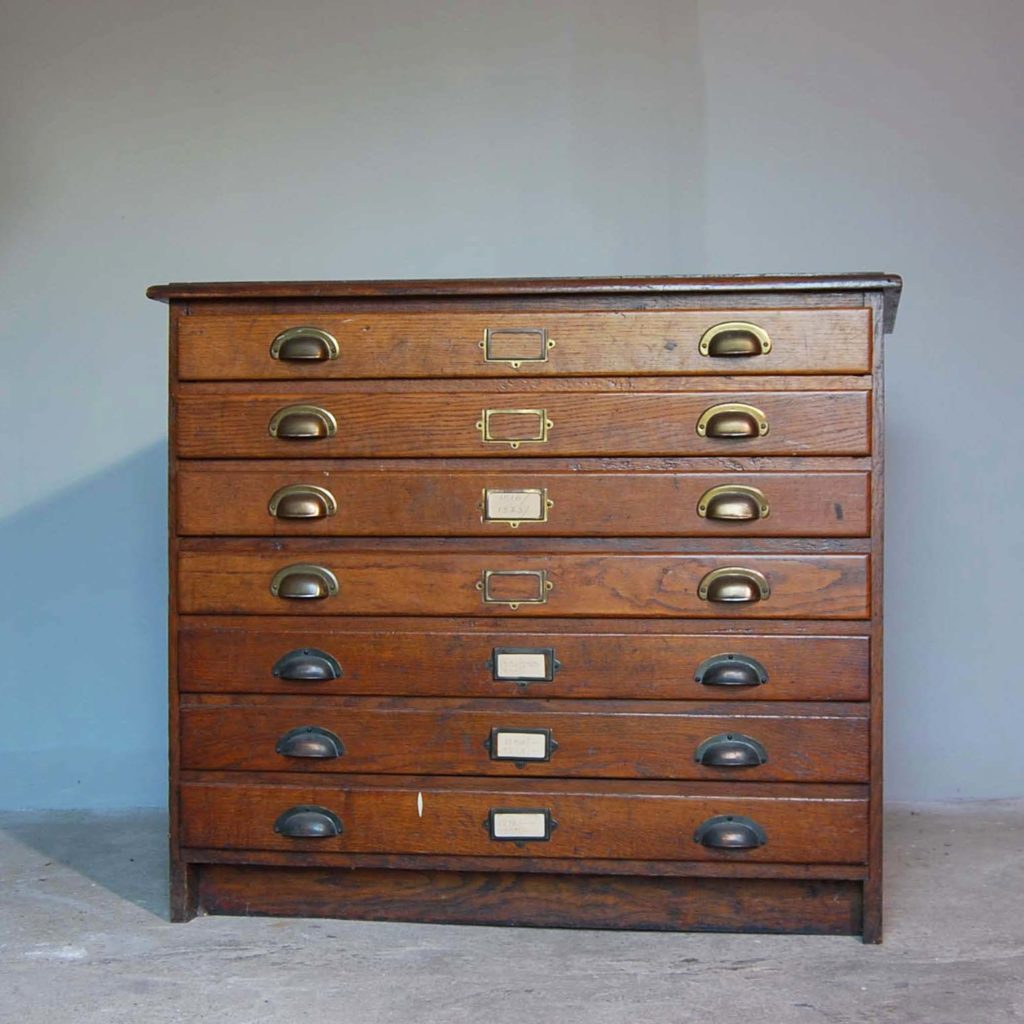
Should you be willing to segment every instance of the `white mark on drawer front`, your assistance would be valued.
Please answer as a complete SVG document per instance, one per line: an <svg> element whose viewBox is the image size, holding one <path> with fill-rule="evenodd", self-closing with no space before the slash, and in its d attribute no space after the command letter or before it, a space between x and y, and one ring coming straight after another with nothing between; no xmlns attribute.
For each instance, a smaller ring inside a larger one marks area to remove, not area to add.
<svg viewBox="0 0 1024 1024"><path fill-rule="evenodd" d="M528 760L544 760L547 755L547 734L528 732L496 731L494 757Z"/></svg>
<svg viewBox="0 0 1024 1024"><path fill-rule="evenodd" d="M545 812L495 812L492 817L492 832L494 837L498 839L508 838L537 839L545 839L547 832L547 821Z"/></svg>
<svg viewBox="0 0 1024 1024"><path fill-rule="evenodd" d="M544 653L498 653L496 659L496 675L502 679L537 679L542 680L547 678L547 659Z"/></svg>
<svg viewBox="0 0 1024 1024"><path fill-rule="evenodd" d="M523 521L535 520L539 521L544 519L542 495L541 491L505 491L488 489L486 493L486 518L493 519Z"/></svg>
<svg viewBox="0 0 1024 1024"><path fill-rule="evenodd" d="M423 804L424 806L423 795L420 791L417 796L417 809L418 815L421 819L423 815Z"/></svg>

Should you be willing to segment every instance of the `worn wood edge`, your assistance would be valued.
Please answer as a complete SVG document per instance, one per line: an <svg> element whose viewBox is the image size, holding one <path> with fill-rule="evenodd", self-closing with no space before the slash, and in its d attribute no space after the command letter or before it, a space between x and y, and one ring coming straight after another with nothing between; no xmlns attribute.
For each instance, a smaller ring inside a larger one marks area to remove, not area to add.
<svg viewBox="0 0 1024 1024"><path fill-rule="evenodd" d="M627 875L631 876L820 879L864 881L868 873L867 866L852 864L817 864L710 861L648 861L602 858L598 859L489 857L458 855L321 853L254 850L232 850L191 847L181 849L182 859L194 868L207 864L248 864L302 868L384 869L530 873Z"/></svg>
<svg viewBox="0 0 1024 1024"><path fill-rule="evenodd" d="M865 943L881 943L883 930L883 637L884 507L884 360L883 345L879 342L873 349L872 467L870 522L872 549L870 560L871 637L869 655L869 761L868 876L864 888L862 935ZM873 318L876 326L886 314L881 301L876 299L873 309Z"/></svg>
<svg viewBox="0 0 1024 1024"><path fill-rule="evenodd" d="M255 537L180 535L179 552L187 554L274 556L286 561L290 554L304 553L318 556L387 553L413 557L441 553L466 556L517 555L528 557L555 555L586 557L680 556L788 558L810 560L823 557L846 558L870 555L871 539L859 537L659 537L643 536L620 538L610 536L590 537L558 536L515 537L505 536L445 536L442 548L437 537L379 537L358 535L286 536L263 535Z"/></svg>
<svg viewBox="0 0 1024 1024"><path fill-rule="evenodd" d="M482 793L491 796L531 795L572 796L638 796L637 780L577 778L451 776L354 773L336 776L305 772L210 770L180 769L180 783L213 787L266 786L303 790L310 787L343 791L456 792ZM866 783L706 781L643 780L640 795L699 799L737 799L755 801L795 801L865 803L869 797Z"/></svg>
<svg viewBox="0 0 1024 1024"><path fill-rule="evenodd" d="M479 616L453 617L373 616L346 617L311 615L304 618L283 617L272 624L275 631L294 632L320 631L357 634L387 630L444 635L453 631L482 632L573 634L597 633L610 636L656 635L713 636L725 642L735 638L765 635L794 638L812 636L817 639L846 638L869 639L870 629L867 621L798 619L756 621L719 618L665 619L637 618L613 620L581 617L577 618L554 617L546 619L495 618ZM208 614L180 615L181 630L230 628L262 629L268 626L267 616Z"/></svg>
<svg viewBox="0 0 1024 1024"><path fill-rule="evenodd" d="M178 684L178 625L177 588L178 537L176 533L177 515L177 472L176 399L173 385L177 372L177 328L180 312L173 305L169 312L169 349L168 368L171 385L168 402L168 517L167 521L168 567L167 613L170 641L168 645L168 802L169 816L168 837L169 859L169 916L172 921L187 921L196 915L198 906L198 878L196 868L182 859L180 849L180 789L179 782L180 752L178 723L180 691Z"/></svg>
<svg viewBox="0 0 1024 1024"><path fill-rule="evenodd" d="M874 294L881 297L883 307L882 328L886 334L893 330L903 284L901 276L877 271L829 275L765 275L662 277L446 279L266 282L184 282L150 286L146 292L147 298L168 302L243 300L388 300L489 299L497 301L525 298L629 298L718 295L743 297L777 293L830 293L838 297L858 292L869 305Z"/></svg>
<svg viewBox="0 0 1024 1024"><path fill-rule="evenodd" d="M861 883L847 880L697 878L670 878L594 875L565 876L519 873L322 869L221 865L207 865L200 869L199 884L201 913L324 917L363 920L673 931L709 931L857 935L861 919Z"/></svg>
<svg viewBox="0 0 1024 1024"><path fill-rule="evenodd" d="M560 376L501 378L432 377L332 378L308 380L290 378L245 380L179 380L176 387L180 397L187 400L205 397L224 399L277 398L284 401L301 394L309 401L328 401L335 396L448 395L464 394L500 400L514 394L542 395L547 396L605 394L621 397L632 396L694 395L712 402L717 395L782 393L801 395L833 395L871 391L872 379L869 375L830 374L782 374L713 376L693 374L661 375ZM719 452L706 455L677 456L685 458L857 458L866 455L763 455L724 455ZM590 454L578 458L605 459L628 458L624 456ZM361 458L400 458L404 456L365 456ZM651 459L659 456L641 455L639 459ZM569 455L553 458L577 458ZM437 456L452 459L460 456Z"/></svg>
<svg viewBox="0 0 1024 1024"><path fill-rule="evenodd" d="M579 295L664 292L701 293L724 291L880 291L897 297L903 282L898 275L877 271L828 274L634 276L471 279L392 279L337 281L220 282L176 282L148 287L146 297L162 301L174 299L258 297L262 298L447 296L522 296L557 293Z"/></svg>

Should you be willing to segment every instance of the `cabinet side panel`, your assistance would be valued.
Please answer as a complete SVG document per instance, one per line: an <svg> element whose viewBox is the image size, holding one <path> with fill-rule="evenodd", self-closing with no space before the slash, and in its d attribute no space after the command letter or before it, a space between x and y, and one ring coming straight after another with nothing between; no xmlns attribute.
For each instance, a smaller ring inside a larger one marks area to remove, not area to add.
<svg viewBox="0 0 1024 1024"><path fill-rule="evenodd" d="M196 868L181 860L180 852L179 747L178 626L177 573L178 551L177 524L177 487L178 453L176 424L178 363L178 330L181 317L188 313L184 303L172 302L169 308L168 486L168 752L169 783L168 798L170 875L169 912L172 921L186 921L195 916L197 908L198 876Z"/></svg>
<svg viewBox="0 0 1024 1024"><path fill-rule="evenodd" d="M865 943L880 943L882 938L883 777L883 573L884 493L884 427L883 318L884 296L880 293L872 296L874 342L873 347L872 470L871 501L871 626L869 760L870 783L869 812L869 871L864 890L862 935Z"/></svg>

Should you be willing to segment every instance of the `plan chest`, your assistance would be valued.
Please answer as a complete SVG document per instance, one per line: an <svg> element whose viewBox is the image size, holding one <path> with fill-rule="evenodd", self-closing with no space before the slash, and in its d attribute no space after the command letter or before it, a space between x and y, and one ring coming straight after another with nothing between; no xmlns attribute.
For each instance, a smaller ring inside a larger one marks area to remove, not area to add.
<svg viewBox="0 0 1024 1024"><path fill-rule="evenodd" d="M881 935L882 342L895 317L900 278L861 273L841 276L188 284L153 287L148 294L171 305L170 662L172 917L183 921L198 912L620 928L737 930Z"/></svg>

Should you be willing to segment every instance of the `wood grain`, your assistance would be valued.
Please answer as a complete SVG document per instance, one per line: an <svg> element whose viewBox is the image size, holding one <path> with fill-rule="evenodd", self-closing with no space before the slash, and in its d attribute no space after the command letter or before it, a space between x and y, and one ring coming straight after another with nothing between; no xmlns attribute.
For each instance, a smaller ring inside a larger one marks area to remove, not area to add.
<svg viewBox="0 0 1024 1024"><path fill-rule="evenodd" d="M731 309L682 311L599 311L577 312L525 309L517 313L407 312L400 311L325 314L301 321L289 313L198 315L184 319L180 339L180 377L184 380L240 380L423 377L488 377L617 374L642 375L674 374L867 373L870 366L870 311L866 309ZM705 331L719 323L749 321L767 332L772 343L770 352L749 357L718 358L700 355L698 344ZM270 345L278 334L296 327L316 327L329 333L339 342L340 357L320 362L288 362L270 357ZM490 354L506 360L487 362L481 343L486 330L495 331ZM501 335L509 331L537 331L536 335ZM518 367L509 365L518 354L525 357Z"/></svg>
<svg viewBox="0 0 1024 1024"><path fill-rule="evenodd" d="M868 613L868 558L862 555L781 556L744 555L740 560L719 556L660 554L527 554L505 555L405 552L303 552L300 559L286 553L250 553L182 552L179 557L178 580L180 606L184 613L308 615L432 615L657 617L668 616L750 618L864 619ZM720 604L698 598L699 581L712 570L734 565L763 573L772 590L769 598L750 604ZM270 583L276 572L295 563L321 565L334 573L339 582L338 594L321 600L286 600L271 594ZM522 602L513 610L508 603L485 603L478 585L486 572L543 572L552 589L544 591L545 603L525 603L542 590L538 577L499 577L490 583L491 595L504 602Z"/></svg>
<svg viewBox="0 0 1024 1024"><path fill-rule="evenodd" d="M898 275L873 272L848 274L656 276L569 278L515 278L440 280L401 280L175 283L148 288L147 297L164 301L214 300L216 306L223 300L286 303L290 300L327 302L336 305L347 300L401 300L404 305L419 299L432 304L443 301L480 299L492 305L501 300L519 305L525 296L537 301L551 297L562 303L572 302L587 308L606 299L619 299L639 308L652 299L684 300L693 304L702 300L726 309L760 297L777 305L779 295L792 296L792 304L813 305L822 295L829 304L838 304L842 298L860 305L872 292L884 298L884 330L892 331L903 282Z"/></svg>
<svg viewBox="0 0 1024 1024"><path fill-rule="evenodd" d="M802 454L861 455L870 451L869 395L862 391L633 393L535 391L529 395L491 390L468 393L402 392L390 394L383 384L375 391L332 394L310 388L309 393L269 393L254 386L250 393L182 393L178 400L178 442L182 458L250 457L281 458L452 456L472 456L510 459L518 456L621 455L775 455ZM708 409L722 403L747 403L764 412L770 431L763 437L731 439L701 437L695 432L698 419ZM337 422L337 435L309 441L289 441L270 436L268 426L275 412L296 402L326 409ZM517 450L504 443L485 442L478 427L484 410L493 410L496 435L527 436L544 417L552 423L545 442L523 442ZM529 415L509 412L521 409L537 410Z"/></svg>
<svg viewBox="0 0 1024 1024"><path fill-rule="evenodd" d="M163 286L149 291L171 307L171 915L178 921L202 910L601 927L715 928L881 935L881 738L882 334L892 329L901 282L890 274L757 277L249 283ZM293 716L328 722L347 742L344 766L284 768L267 748ZM706 567L743 564L772 574L773 596L758 606L701 608L692 591ZM739 777L694 765L691 748L703 726L759 736L769 747L769 763ZM544 606L484 607L474 586L480 570L511 565L547 569L555 586ZM545 719L559 745L549 763L522 767L491 761L482 743L495 716L519 729ZM730 481L771 489L772 516L750 524L716 524L693 513L702 487ZM299 608L268 596L269 575L282 564L322 559L342 577L342 596ZM749 814L770 830L766 848L736 855L708 850L691 841L696 812ZM481 821L495 800L518 807L559 804L551 842L516 845L490 841ZM770 355L727 361L697 355L698 333L725 318L764 324L774 340ZM265 512L269 492L306 478L337 492L340 513L324 522L285 524ZM291 367L266 358L272 335L295 323L328 326L341 340L340 360ZM271 827L284 802L335 801L346 834L325 844L281 839ZM544 363L488 364L478 345L485 326L545 328L556 343ZM711 402L745 402L766 411L769 435L745 442L698 439L695 420ZM483 524L476 506L484 488L536 488L554 501L546 524ZM544 443L484 444L475 426L483 408L542 408L554 425ZM339 434L329 442L287 443L267 436L268 417L283 404L322 403L338 418ZM693 678L696 664L723 651L749 655L766 665L768 684L736 691L702 688ZM550 682L495 681L487 663L499 646L553 647L561 667ZM269 670L284 652L308 645L328 650L343 664L341 679L313 685L277 680ZM412 821L417 794L425 795L425 818Z"/></svg>
<svg viewBox="0 0 1024 1024"><path fill-rule="evenodd" d="M862 863L866 855L867 802L863 796L821 795L828 787L720 784L712 791L713 783L636 783L548 781L345 776L287 783L248 782L244 773L229 781L185 781L182 786L184 846L241 849L487 855L535 857L596 857L633 859L840 864ZM485 823L492 809L548 809L557 823L548 841L517 844L492 840ZM693 838L696 828L717 814L750 817L766 831L767 843L754 849L722 851L703 846ZM274 832L273 823L283 812L296 805L324 806L340 817L344 830L340 836L323 839L292 839Z"/></svg>
<svg viewBox="0 0 1024 1024"><path fill-rule="evenodd" d="M182 616L178 637L179 686L185 692L265 693L526 698L580 698L725 701L866 700L869 644L865 636L755 635L711 631L689 634L669 631L693 624L672 621L607 623L548 620L531 623L478 623L458 619L383 620L312 618L283 619ZM552 680L525 685L494 679L488 664L496 648L551 649L560 665ZM695 682L694 672L704 660L730 651L757 659L769 674L767 684L749 687L708 687ZM334 656L343 668L341 679L312 683L283 680L272 675L272 667L286 652L305 647L317 648Z"/></svg>
<svg viewBox="0 0 1024 1024"><path fill-rule="evenodd" d="M737 931L829 935L855 934L860 931L861 904L859 883L848 881L798 881L781 879L639 878L594 875L574 876L480 872L323 869L218 865L203 865L200 872L200 900L204 913L344 918L362 920L648 930Z"/></svg>
<svg viewBox="0 0 1024 1024"><path fill-rule="evenodd" d="M514 528L519 536L703 536L742 537L781 536L834 537L867 535L870 476L865 472L719 473L634 472L623 470L516 471L499 465L488 471L426 470L334 469L332 462L290 463L280 468L276 462L250 463L187 462L179 472L179 530L184 535L234 536L509 536ZM709 489L722 486L756 487L762 491L772 510L767 517L749 521L723 521L698 515L699 500ZM482 506L484 490L541 489L552 504L545 522L523 520L517 526L485 520ZM328 490L337 501L338 513L320 519L286 520L270 515L267 503L279 488L308 483Z"/></svg>
<svg viewBox="0 0 1024 1024"><path fill-rule="evenodd" d="M726 704L638 703L631 701L476 700L462 703L449 700L322 697L311 698L251 696L245 698L193 697L181 705L182 766L194 770L287 771L304 772L665 779L771 781L862 782L867 780L867 716L864 707L854 704ZM741 768L704 766L693 758L700 744L712 737L746 735L764 746L767 763ZM547 762L517 762L493 759L487 745L495 729L508 731L547 729L555 746ZM342 741L342 757L320 760L284 756L274 750L279 739L294 728L325 728Z"/></svg>

